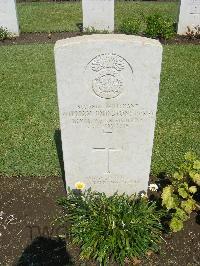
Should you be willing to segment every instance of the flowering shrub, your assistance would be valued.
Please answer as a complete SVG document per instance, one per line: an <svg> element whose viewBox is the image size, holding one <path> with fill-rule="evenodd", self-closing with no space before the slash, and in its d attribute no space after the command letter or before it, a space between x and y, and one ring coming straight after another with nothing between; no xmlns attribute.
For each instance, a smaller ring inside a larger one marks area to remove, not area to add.
<svg viewBox="0 0 200 266"><path fill-rule="evenodd" d="M171 230L174 232L180 231L183 227L183 222L187 220L192 211L200 207L195 200L194 196L197 191L197 187L200 186L200 161L194 153L190 152L185 155L185 161L178 169L173 176L172 184L164 188L161 196L162 200L162 205L166 207L171 217L170 226Z"/></svg>
<svg viewBox="0 0 200 266"><path fill-rule="evenodd" d="M89 189L81 193L80 189L76 194L72 190L68 189L68 193L67 197L62 198L57 202L63 207L64 215L61 222L69 222L71 226L69 230L74 244L78 244L81 248L81 257L85 259L95 259L102 265L108 265L111 259L123 265L125 260L143 256L150 250L154 251L158 250L158 246L162 238L162 227L160 220L164 213L163 211L157 210L155 203L149 203L145 195L142 199L135 196L121 195L115 194L109 197L103 193L93 192Z"/></svg>
<svg viewBox="0 0 200 266"><path fill-rule="evenodd" d="M200 184L200 161L194 153L187 153L185 156L185 161L177 170L174 174L171 184L164 188L161 195L162 204L166 209L158 209L155 202L149 202L146 193L141 193L140 197L135 195L129 196L125 194L120 195L116 193L111 196L107 196L103 193L96 192L92 192L91 189L85 190L85 184L79 181L75 185L76 190L68 189L67 197L61 198L58 202L63 208L64 214L61 220L62 223L70 225L69 230L73 243L79 245L81 249L81 257L85 259L95 259L102 265L109 265L111 261L115 261L121 265L124 265L125 261L144 256L150 251L157 251L162 238L162 234L163 228L161 223L161 219L169 215L171 219L169 225L173 232L177 232L183 228L183 222L188 219L192 211L200 207L195 199L195 195L198 191ZM149 184L149 190L154 192L158 190L157 184Z"/></svg>
<svg viewBox="0 0 200 266"><path fill-rule="evenodd" d="M140 30L140 27L141 21L136 18L124 18L120 26L120 30L121 32L126 34L130 34L135 35L133 34L138 34Z"/></svg>
<svg viewBox="0 0 200 266"><path fill-rule="evenodd" d="M148 16L146 20L146 27L145 34L150 37L153 38L158 38L169 39L173 37L175 33L174 27L174 23L171 19L171 18L166 17L159 14L154 14L149 16Z"/></svg>

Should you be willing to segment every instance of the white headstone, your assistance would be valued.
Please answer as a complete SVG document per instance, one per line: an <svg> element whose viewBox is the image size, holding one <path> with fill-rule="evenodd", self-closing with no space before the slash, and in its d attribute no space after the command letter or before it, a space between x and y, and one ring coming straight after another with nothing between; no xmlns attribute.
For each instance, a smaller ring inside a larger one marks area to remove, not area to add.
<svg viewBox="0 0 200 266"><path fill-rule="evenodd" d="M86 30L96 30L103 31L105 30L109 32L113 32L114 30L114 0L82 0L83 20L83 29Z"/></svg>
<svg viewBox="0 0 200 266"><path fill-rule="evenodd" d="M20 35L19 34L19 27L17 17L16 5L16 1L14 0L0 0L0 27L6 28L9 32L16 36Z"/></svg>
<svg viewBox="0 0 200 266"><path fill-rule="evenodd" d="M162 56L162 46L157 40L133 36L105 34L77 37L58 41L55 46L55 58L60 121L66 180L67 186L74 188L75 183L80 181L86 184L86 188L90 187L94 190L104 192L109 195L117 191L129 194L147 190L149 178L156 114Z"/></svg>
<svg viewBox="0 0 200 266"><path fill-rule="evenodd" d="M188 31L188 27L191 29L196 30L194 29L197 25L198 26L200 27L200 0L180 0L180 9L178 27L178 32L176 32L180 35L186 35L186 34Z"/></svg>

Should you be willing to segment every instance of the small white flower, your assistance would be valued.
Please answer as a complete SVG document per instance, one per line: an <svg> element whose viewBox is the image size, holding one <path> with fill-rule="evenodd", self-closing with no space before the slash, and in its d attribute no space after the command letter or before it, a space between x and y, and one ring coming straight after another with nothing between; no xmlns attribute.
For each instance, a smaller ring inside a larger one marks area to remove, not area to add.
<svg viewBox="0 0 200 266"><path fill-rule="evenodd" d="M149 186L149 190L153 191L157 191L158 190L158 186L155 184L150 184Z"/></svg>

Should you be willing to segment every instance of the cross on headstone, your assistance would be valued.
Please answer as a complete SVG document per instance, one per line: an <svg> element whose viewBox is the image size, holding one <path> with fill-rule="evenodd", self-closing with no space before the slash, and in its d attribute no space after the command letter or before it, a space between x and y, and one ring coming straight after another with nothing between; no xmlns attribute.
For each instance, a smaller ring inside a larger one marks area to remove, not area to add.
<svg viewBox="0 0 200 266"><path fill-rule="evenodd" d="M107 153L107 172L104 173L108 174L111 173L110 168L110 152L113 151L120 151L120 149L111 148L107 148L103 147L104 148L93 148L94 151L106 151Z"/></svg>

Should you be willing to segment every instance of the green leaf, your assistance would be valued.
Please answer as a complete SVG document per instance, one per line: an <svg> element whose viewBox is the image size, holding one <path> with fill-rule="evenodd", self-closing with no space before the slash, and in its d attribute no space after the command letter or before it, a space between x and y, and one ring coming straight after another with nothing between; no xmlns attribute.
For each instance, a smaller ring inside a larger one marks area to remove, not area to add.
<svg viewBox="0 0 200 266"><path fill-rule="evenodd" d="M162 200L162 205L165 205L168 210L175 208L177 203L175 196L174 194L173 196L173 188L172 186L168 186L164 188L161 196Z"/></svg>
<svg viewBox="0 0 200 266"><path fill-rule="evenodd" d="M190 176L196 184L200 186L200 174L195 172L196 171L190 171L189 176L190 174Z"/></svg>
<svg viewBox="0 0 200 266"><path fill-rule="evenodd" d="M200 161L199 160L195 160L193 166L194 169L199 170L200 170Z"/></svg>
<svg viewBox="0 0 200 266"><path fill-rule="evenodd" d="M178 189L178 191L179 195L183 198L187 198L189 195L185 189L185 188L182 187Z"/></svg>
<svg viewBox="0 0 200 266"><path fill-rule="evenodd" d="M176 212L174 213L174 217L175 217L183 221L186 221L189 217L184 210L180 208L176 208Z"/></svg>
<svg viewBox="0 0 200 266"><path fill-rule="evenodd" d="M183 179L183 173L175 172L173 176L175 179L179 180Z"/></svg>
<svg viewBox="0 0 200 266"><path fill-rule="evenodd" d="M195 210L196 207L195 202L193 199L189 199L185 201L184 200L181 204L181 206L185 211L185 212L189 214L194 210Z"/></svg>
<svg viewBox="0 0 200 266"><path fill-rule="evenodd" d="M177 217L173 217L170 223L170 229L174 232L176 232L180 231L183 227L183 222L179 219Z"/></svg>
<svg viewBox="0 0 200 266"><path fill-rule="evenodd" d="M129 239L127 237L126 240L126 249L130 249Z"/></svg>

